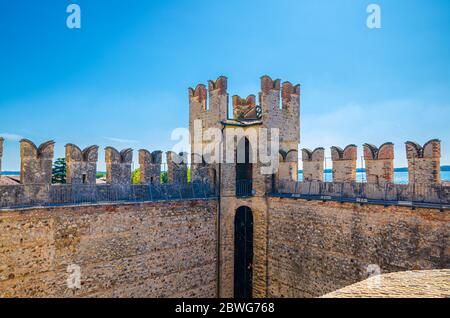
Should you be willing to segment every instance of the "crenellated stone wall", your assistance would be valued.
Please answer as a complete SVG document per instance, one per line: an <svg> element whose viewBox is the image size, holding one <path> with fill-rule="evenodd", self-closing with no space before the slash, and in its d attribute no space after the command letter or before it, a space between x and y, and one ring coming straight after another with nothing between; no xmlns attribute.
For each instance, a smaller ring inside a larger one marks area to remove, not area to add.
<svg viewBox="0 0 450 318"><path fill-rule="evenodd" d="M356 182L356 170L357 150L357 146L352 144L353 145L349 145L344 149L335 146L331 147L331 152L333 164L332 172L333 182Z"/></svg>
<svg viewBox="0 0 450 318"><path fill-rule="evenodd" d="M66 182L69 184L86 184L95 185L96 183L97 162L98 158L98 146L93 145L82 150L77 146L73 144L67 144L65 148L66 148L66 165L67 169L66 176Z"/></svg>
<svg viewBox="0 0 450 318"><path fill-rule="evenodd" d="M216 228L215 224L217 205L215 200L194 200L135 204L112 204L28 209L4 211L0 214L0 298L8 297L216 297ZM72 279L77 267L81 270L80 288L68 288L67 281Z"/></svg>
<svg viewBox="0 0 450 318"><path fill-rule="evenodd" d="M409 183L412 184L416 183L421 184L435 184L441 182L440 175L441 142L441 141L437 139L429 140L422 148L418 143L410 141L406 142L406 150L408 161L408 167Z"/></svg>
<svg viewBox="0 0 450 318"><path fill-rule="evenodd" d="M36 184L47 185L52 183L52 167L54 152L54 142L52 141L45 142L38 147L32 142L26 139L22 139L20 142L21 172L21 183L26 185L31 184Z"/></svg>
<svg viewBox="0 0 450 318"><path fill-rule="evenodd" d="M376 146L369 144L364 144L364 154L366 170L366 174L367 182L373 184L394 183L394 143L386 143L377 148Z"/></svg>
<svg viewBox="0 0 450 318"><path fill-rule="evenodd" d="M317 181L324 182L324 161L325 153L324 155L325 148L317 148L313 151L306 149L302 149L303 173L303 181Z"/></svg>
<svg viewBox="0 0 450 318"><path fill-rule="evenodd" d="M187 183L187 171L188 153L183 153L177 154L173 152L169 151L167 154L167 167L168 179L169 183Z"/></svg>
<svg viewBox="0 0 450 318"><path fill-rule="evenodd" d="M162 151L155 151L151 153L147 150L141 149L139 152L140 174L140 180L141 184L151 184L155 185L160 184L161 169L162 159Z"/></svg>
<svg viewBox="0 0 450 318"><path fill-rule="evenodd" d="M120 152L112 147L107 147L105 150L106 172L106 177L107 183L112 184L125 184L123 185L131 184L131 167L133 154L132 149L125 149Z"/></svg>

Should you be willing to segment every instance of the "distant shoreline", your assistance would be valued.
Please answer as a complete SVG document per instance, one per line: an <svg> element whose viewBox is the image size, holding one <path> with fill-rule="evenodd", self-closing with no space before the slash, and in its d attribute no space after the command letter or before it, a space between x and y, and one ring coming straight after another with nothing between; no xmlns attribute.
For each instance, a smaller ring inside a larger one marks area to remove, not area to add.
<svg viewBox="0 0 450 318"><path fill-rule="evenodd" d="M4 171L0 173L0 175L11 176L19 176L21 172L17 171ZM406 167L402 167L400 168L396 168L395 167L394 172L408 172L408 168ZM450 171L450 166L448 165L444 165L446 166L441 166L441 172L446 171ZM367 171L363 168L357 168L357 172L359 173ZM325 169L324 172L327 173L332 173L332 169ZM303 170L298 170L298 173L303 173ZM106 172L100 171L98 173L106 174Z"/></svg>

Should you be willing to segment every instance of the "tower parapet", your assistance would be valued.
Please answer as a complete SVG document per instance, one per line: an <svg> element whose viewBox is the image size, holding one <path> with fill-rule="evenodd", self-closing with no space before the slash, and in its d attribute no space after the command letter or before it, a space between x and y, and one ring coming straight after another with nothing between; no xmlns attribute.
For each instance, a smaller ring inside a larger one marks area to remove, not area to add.
<svg viewBox="0 0 450 318"><path fill-rule="evenodd" d="M242 98L238 95L234 95L232 98L233 114L234 119L255 119L259 116L256 105L256 96L254 95L250 95L246 98Z"/></svg>
<svg viewBox="0 0 450 318"><path fill-rule="evenodd" d="M177 154L175 152L169 151L167 155L168 179L169 183L187 183L187 170L188 154L184 152Z"/></svg>
<svg viewBox="0 0 450 318"><path fill-rule="evenodd" d="M162 159L162 151L155 151L151 153L145 149L141 149L139 152L140 174L140 184L151 184L156 185L160 184L161 167Z"/></svg>
<svg viewBox="0 0 450 318"><path fill-rule="evenodd" d="M210 128L222 129L222 122L227 120L228 116L228 104L227 81L227 77L221 76L214 81L212 80L208 81L208 90L204 84L197 85L195 89L189 87L189 124L191 140L191 153L196 153L203 156L203 149L209 144L203 140L204 133Z"/></svg>
<svg viewBox="0 0 450 318"><path fill-rule="evenodd" d="M293 85L289 82L284 82L282 85L279 79L274 80L270 77L266 75L261 78L261 91L259 95L261 108L261 117L263 127L269 129L278 129L279 133L280 157L278 179L284 179L297 180L298 162L298 146L300 142L300 85Z"/></svg>
<svg viewBox="0 0 450 318"><path fill-rule="evenodd" d="M52 167L54 152L54 141L49 141L42 143L38 148L34 143L27 139L22 139L20 142L21 170L21 174L20 179L22 184L52 184Z"/></svg>
<svg viewBox="0 0 450 318"><path fill-rule="evenodd" d="M356 182L356 171L357 149L357 145L351 144L344 149L335 146L331 147L331 152L333 165L332 172L333 178L333 182Z"/></svg>
<svg viewBox="0 0 450 318"><path fill-rule="evenodd" d="M98 146L94 145L86 148L82 150L77 146L73 144L67 144L65 147L66 153L65 157L66 157L67 172L66 181L69 184L85 184L96 185L96 178L98 155Z"/></svg>
<svg viewBox="0 0 450 318"><path fill-rule="evenodd" d="M281 79L272 80L269 76L266 75L261 78L261 87L260 100L263 125L267 128L278 128L280 132L280 143L296 143L298 152L298 145L300 142L300 85L294 85L289 82L284 82L280 87ZM291 149L281 148L287 151ZM280 100L281 102L281 109L280 106Z"/></svg>
<svg viewBox="0 0 450 318"><path fill-rule="evenodd" d="M382 145L378 148L371 144L364 144L364 154L366 173L367 182L377 184L388 183L392 183L394 180L394 144L389 142Z"/></svg>
<svg viewBox="0 0 450 318"><path fill-rule="evenodd" d="M313 151L306 148L302 149L303 173L303 181L317 181L324 182L324 166L325 148L317 148Z"/></svg>
<svg viewBox="0 0 450 318"><path fill-rule="evenodd" d="M206 162L205 161L203 157L197 154L191 154L191 180L194 181L203 181L207 180L214 181L215 177L214 176L214 168L215 164L210 164Z"/></svg>
<svg viewBox="0 0 450 318"><path fill-rule="evenodd" d="M440 172L441 142L439 139L434 139L425 143L423 147L417 143L410 141L406 142L406 151L408 162L408 169L409 183L412 184L416 183L429 184L441 183Z"/></svg>
<svg viewBox="0 0 450 318"><path fill-rule="evenodd" d="M133 155L133 151L130 148L119 151L112 147L106 147L105 150L106 172L106 179L108 184L122 184L127 185L131 184L131 167Z"/></svg>
<svg viewBox="0 0 450 318"><path fill-rule="evenodd" d="M4 140L1 136L0 139L0 174L2 170L2 165L3 149Z"/></svg>

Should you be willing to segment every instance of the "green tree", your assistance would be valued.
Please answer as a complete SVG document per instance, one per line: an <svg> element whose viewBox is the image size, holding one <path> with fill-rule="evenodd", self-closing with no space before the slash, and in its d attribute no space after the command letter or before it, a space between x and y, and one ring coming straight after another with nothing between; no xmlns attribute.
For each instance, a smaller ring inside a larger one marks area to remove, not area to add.
<svg viewBox="0 0 450 318"><path fill-rule="evenodd" d="M137 169L132 172L131 180L132 184L140 184L140 168Z"/></svg>
<svg viewBox="0 0 450 318"><path fill-rule="evenodd" d="M52 183L63 184L67 183L66 182L67 169L66 162L65 158L59 158L54 162L52 172Z"/></svg>
<svg viewBox="0 0 450 318"><path fill-rule="evenodd" d="M161 171L161 180L160 178L161 183L168 183L168 175L167 171L163 171L162 173Z"/></svg>

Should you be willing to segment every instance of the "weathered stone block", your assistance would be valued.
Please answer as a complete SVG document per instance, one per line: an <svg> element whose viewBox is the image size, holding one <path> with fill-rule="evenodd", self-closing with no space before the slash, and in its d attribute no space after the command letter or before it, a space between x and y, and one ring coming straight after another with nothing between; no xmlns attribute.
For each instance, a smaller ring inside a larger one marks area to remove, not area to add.
<svg viewBox="0 0 450 318"><path fill-rule="evenodd" d="M332 177L333 175L333 182L356 182L356 170L357 150L357 146L352 144L353 145L349 145L344 149L335 146L331 147L331 152L333 164Z"/></svg>
<svg viewBox="0 0 450 318"><path fill-rule="evenodd" d="M98 158L98 146L93 145L82 150L77 146L73 144L66 144L66 157L67 171L66 182L69 184L86 184L95 185L96 183L97 162Z"/></svg>
<svg viewBox="0 0 450 318"><path fill-rule="evenodd" d="M45 142L38 147L32 142L26 139L22 139L20 142L21 168L21 184L52 184L52 164L54 153L54 142L52 141Z"/></svg>
<svg viewBox="0 0 450 318"><path fill-rule="evenodd" d="M373 184L392 183L394 180L394 143L386 143L377 148L376 146L369 144L364 144L364 154L366 169L366 174L367 182Z"/></svg>
<svg viewBox="0 0 450 318"><path fill-rule="evenodd" d="M133 153L132 149L125 149L120 152L112 147L108 147L105 149L106 171L106 175L107 183L112 184L122 184L126 185L131 184L131 168Z"/></svg>
<svg viewBox="0 0 450 318"><path fill-rule="evenodd" d="M427 184L440 183L441 181L440 175L441 141L437 139L434 139L427 142L423 147L417 143L410 141L406 142L406 150L408 162L408 168L409 184Z"/></svg>
<svg viewBox="0 0 450 318"><path fill-rule="evenodd" d="M187 183L187 171L188 153L183 153L177 154L171 151L166 153L167 155L168 179L169 183Z"/></svg>
<svg viewBox="0 0 450 318"><path fill-rule="evenodd" d="M160 184L161 173L162 153L161 151L155 151L151 153L147 150L141 149L139 152L140 174L140 180L141 184L151 184L156 185Z"/></svg>
<svg viewBox="0 0 450 318"><path fill-rule="evenodd" d="M325 148L317 148L313 151L306 149L302 149L303 173L303 181L315 181L324 182L324 156Z"/></svg>

